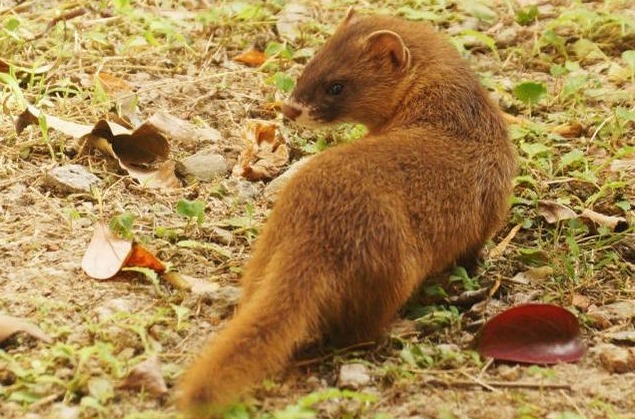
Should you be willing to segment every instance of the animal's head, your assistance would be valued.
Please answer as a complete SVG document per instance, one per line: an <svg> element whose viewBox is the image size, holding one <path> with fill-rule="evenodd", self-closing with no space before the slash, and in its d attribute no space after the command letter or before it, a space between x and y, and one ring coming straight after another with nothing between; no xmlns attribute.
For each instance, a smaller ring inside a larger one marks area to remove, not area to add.
<svg viewBox="0 0 635 419"><path fill-rule="evenodd" d="M382 25L382 18L361 18L351 9L344 20L308 64L297 82L296 87L288 101L284 105L282 110L286 117L298 123L309 126L347 122L356 122L364 124L370 128L384 124L400 98L398 93L411 67L411 53L399 33L388 28L389 24Z"/></svg>

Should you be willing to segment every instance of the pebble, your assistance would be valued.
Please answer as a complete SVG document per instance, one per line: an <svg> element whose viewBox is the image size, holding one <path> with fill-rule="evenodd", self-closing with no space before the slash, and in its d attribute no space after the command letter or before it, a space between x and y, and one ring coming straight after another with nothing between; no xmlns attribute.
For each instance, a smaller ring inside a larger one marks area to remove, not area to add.
<svg viewBox="0 0 635 419"><path fill-rule="evenodd" d="M228 166L224 156L206 151L201 151L201 152L194 154L183 159L177 167L179 174L186 176L191 176L201 181L209 181L218 177L225 177L228 171Z"/></svg>
<svg viewBox="0 0 635 419"><path fill-rule="evenodd" d="M364 364L356 363L351 364L346 364L341 366L338 378L338 387L356 390L368 385L372 381L367 368Z"/></svg>
<svg viewBox="0 0 635 419"><path fill-rule="evenodd" d="M626 373L635 371L635 348L627 348L609 344L606 344L596 348L599 355L600 362L605 369L613 373Z"/></svg>
<svg viewBox="0 0 635 419"><path fill-rule="evenodd" d="M66 193L75 193L90 192L92 186L98 184L101 180L96 176L87 170L87 168L81 165L71 164L72 165L59 166L54 168L47 173L43 182L50 187Z"/></svg>

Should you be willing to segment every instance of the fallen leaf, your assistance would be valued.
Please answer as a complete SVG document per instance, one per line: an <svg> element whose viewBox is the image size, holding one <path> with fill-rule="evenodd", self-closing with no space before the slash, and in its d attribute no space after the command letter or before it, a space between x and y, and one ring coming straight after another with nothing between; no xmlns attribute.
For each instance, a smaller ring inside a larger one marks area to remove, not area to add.
<svg viewBox="0 0 635 419"><path fill-rule="evenodd" d="M526 271L517 273L510 281L516 283L527 285L528 284L537 282L541 282L549 278L553 273L553 268L549 266L542 266L540 267L533 267L526 270Z"/></svg>
<svg viewBox="0 0 635 419"><path fill-rule="evenodd" d="M191 291L194 295L201 295L213 293L219 290L220 286L217 282L212 282L202 279L186 275L179 275L180 286L183 286L180 289ZM174 285L174 282L170 281L173 285Z"/></svg>
<svg viewBox="0 0 635 419"><path fill-rule="evenodd" d="M266 57L264 52L254 49L250 49L234 57L233 60L250 66L255 67L262 65L266 61Z"/></svg>
<svg viewBox="0 0 635 419"><path fill-rule="evenodd" d="M135 366L129 373L124 382L119 386L120 388L136 390L144 390L155 396L161 396L167 393L168 389L161 372L161 364L158 355L154 355Z"/></svg>
<svg viewBox="0 0 635 419"><path fill-rule="evenodd" d="M522 224L516 224L510 231L505 238L490 251L488 256L492 259L496 258L502 255L506 249L518 232L522 227Z"/></svg>
<svg viewBox="0 0 635 419"><path fill-rule="evenodd" d="M171 140L184 143L194 142L198 143L206 141L209 142L217 142L221 137L221 133L216 129L208 127L198 127L187 121L183 120L163 111L158 111L146 123Z"/></svg>
<svg viewBox="0 0 635 419"><path fill-rule="evenodd" d="M552 128L551 132L566 138L578 138L582 135L583 127L579 122L573 122L569 123L562 124Z"/></svg>
<svg viewBox="0 0 635 419"><path fill-rule="evenodd" d="M8 315L0 314L0 343L2 342L14 334L19 332L23 332L35 338L43 341L50 344L53 341L51 337L44 332L37 326L25 320Z"/></svg>
<svg viewBox="0 0 635 419"><path fill-rule="evenodd" d="M125 240L118 237L112 232L106 224L100 222L96 224L94 233L82 259L81 266L84 272L92 278L101 280L110 278L117 274L124 265L131 252L133 244L131 240Z"/></svg>
<svg viewBox="0 0 635 419"><path fill-rule="evenodd" d="M548 223L552 224L564 220L577 218L577 214L573 210L566 206L557 202L553 201L543 200L538 201L538 209L537 207L538 214L542 216Z"/></svg>
<svg viewBox="0 0 635 419"><path fill-rule="evenodd" d="M133 90L132 86L126 81L120 78L109 73L103 72L99 72L96 76L103 88L106 93L110 95L114 95L123 93L128 94L134 91Z"/></svg>
<svg viewBox="0 0 635 419"><path fill-rule="evenodd" d="M238 162L234 167L232 171L234 175L253 181L265 179L270 179L277 175L288 161L289 157L289 150L275 123L258 120L251 120L247 122L243 131L243 136L247 144L240 157Z"/></svg>
<svg viewBox="0 0 635 419"><path fill-rule="evenodd" d="M16 120L16 131L20 134L28 124L37 124L39 119L45 117L49 128L55 129L80 141L81 144L98 149L115 158L121 167L144 186L151 188L177 188L181 186L179 181L175 174L175 166L173 162L167 160L170 152L169 144L165 136L155 127L151 121L147 121L133 130L112 121L100 120L93 126L75 123L44 114L33 106L29 106Z"/></svg>
<svg viewBox="0 0 635 419"><path fill-rule="evenodd" d="M586 348L581 338L580 328L576 317L569 311L558 306L547 304L526 304L506 310L489 320L480 331L476 341L476 349L482 356L502 360L528 363L551 364L561 362L574 362L580 360L586 352Z"/></svg>
<svg viewBox="0 0 635 419"><path fill-rule="evenodd" d="M163 273L166 269L165 265L153 254L141 245L135 242L133 244L132 249L126 261L124 266L129 267L144 267L149 268L159 273Z"/></svg>
<svg viewBox="0 0 635 419"><path fill-rule="evenodd" d="M622 232L628 229L629 226L627 221L624 217L612 216L605 215L594 211L589 209L584 209L580 215L580 217L588 219L592 221L596 224L601 226L606 227L615 232Z"/></svg>
<svg viewBox="0 0 635 419"><path fill-rule="evenodd" d="M175 163L172 161L166 161L154 168L145 168L124 164L120 162L120 164L129 174L133 178L139 182L143 187L158 189L173 189L180 188L181 184L175 174Z"/></svg>
<svg viewBox="0 0 635 419"><path fill-rule="evenodd" d="M50 115L43 114L40 110L30 104L25 111L17 117L15 124L16 133L20 135L26 127L32 124L38 125L39 121L39 118L44 117L49 129L54 129L74 138L80 138L88 134L92 131L92 127L84 124L80 124L70 121L66 121Z"/></svg>

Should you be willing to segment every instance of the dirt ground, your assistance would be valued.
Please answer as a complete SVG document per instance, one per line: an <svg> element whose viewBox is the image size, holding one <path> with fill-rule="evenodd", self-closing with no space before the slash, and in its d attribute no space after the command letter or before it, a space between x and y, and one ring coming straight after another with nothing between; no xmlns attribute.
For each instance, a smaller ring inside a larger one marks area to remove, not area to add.
<svg viewBox="0 0 635 419"><path fill-rule="evenodd" d="M230 173L245 146L244 129L249 118L282 122L276 107L308 60L353 3L359 12L399 14L408 18L427 20L451 37L510 119L510 133L518 150L520 167L507 226L489 244L475 278L453 276L443 284L449 296L432 298L424 292L412 302L385 342L342 350L319 348L300 354L297 363L253 392L227 417L324 418L635 418L635 148L635 10L628 0L574 3L563 1L334 1L309 3L300 13L289 13L290 2L138 1L51 1L46 8L41 2L0 0L1 34L0 80L3 117L0 122L0 251L5 267L0 275L0 313L21 318L37 325L53 339L48 343L20 332L0 343L0 418L59 418L96 417L158 418L179 416L173 404L176 380L201 345L230 318L240 294L240 270L272 205L265 192L268 183L237 178ZM58 118L91 125L122 110L121 98L135 97L139 121L161 111L201 128L215 128L219 134L195 139L170 139L170 159L178 163L202 151L222 156L228 168L209 180L180 175L180 189L147 188L133 179L103 152L80 147L78 141L54 129L45 136L37 123L17 135L14 122L27 102ZM482 321L511 306L534 300L562 305L578 316L588 353L579 363L546 366L493 362L480 358L468 347ZM89 278L80 265L96 224L126 213L134 214L133 236L179 274L207 282L204 292L183 291L161 279L158 287L143 273L122 273L107 281ZM358 126L314 131L293 126L280 127L290 149L289 166L305 156L360 136ZM65 190L51 185L50 170L71 164L81 165L99 178L93 191ZM156 354L166 391L138 390L126 380L132 368ZM543 201L554 201L579 213L586 209L622 219L629 227L612 228L555 211L556 223L547 222ZM181 199L203 201L206 206L202 223L187 219L175 209ZM266 52L266 63L252 67L232 59L251 48ZM362 384L344 384L342 365L360 364ZM494 294L467 301L450 298L483 286ZM123 92L95 79L105 72ZM539 89L538 101L517 86Z"/></svg>

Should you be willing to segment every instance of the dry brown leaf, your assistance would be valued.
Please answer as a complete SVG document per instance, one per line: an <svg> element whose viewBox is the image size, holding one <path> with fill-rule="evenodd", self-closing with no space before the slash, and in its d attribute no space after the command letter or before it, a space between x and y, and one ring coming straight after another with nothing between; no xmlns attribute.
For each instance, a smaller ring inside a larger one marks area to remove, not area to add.
<svg viewBox="0 0 635 419"><path fill-rule="evenodd" d="M546 221L551 224L564 220L577 218L577 214L573 210L566 206L557 202L553 201L543 200L538 201L538 214L545 218Z"/></svg>
<svg viewBox="0 0 635 419"><path fill-rule="evenodd" d="M503 254L503 253L507 247L511 242L523 225L518 224L513 227L504 239L494 248L489 252L489 258L496 258Z"/></svg>
<svg viewBox="0 0 635 419"><path fill-rule="evenodd" d="M503 113L503 118L505 122L509 125L515 125L524 126L530 123L528 120L520 116L511 115L511 114L504 112Z"/></svg>
<svg viewBox="0 0 635 419"><path fill-rule="evenodd" d="M153 254L141 245L137 243L133 243L132 249L125 263L125 267L144 267L149 268L159 273L163 273L166 269L165 265Z"/></svg>
<svg viewBox="0 0 635 419"><path fill-rule="evenodd" d="M37 326L25 320L12 316L0 314L0 343L2 342L14 334L19 332L23 332L35 338L43 341L47 343L52 343L52 338L44 332Z"/></svg>
<svg viewBox="0 0 635 419"><path fill-rule="evenodd" d="M176 117L166 112L161 111L154 114L147 122L147 123L159 132L172 140L183 143L209 141L210 142L217 142L221 137L220 132L214 128L198 127L189 122Z"/></svg>
<svg viewBox="0 0 635 419"><path fill-rule="evenodd" d="M104 90L108 95L115 95L124 93L127 94L134 92L132 86L126 81L120 78L109 73L103 72L99 72L96 76Z"/></svg>
<svg viewBox="0 0 635 419"><path fill-rule="evenodd" d="M270 179L276 176L289 160L289 150L282 136L279 132L276 124L268 121L255 120L251 120L247 122L243 131L243 137L246 141L247 145L241 154L238 162L232 171L235 176L239 176L252 181L266 179Z"/></svg>
<svg viewBox="0 0 635 419"><path fill-rule="evenodd" d="M106 224L100 222L96 224L94 233L82 259L81 266L84 272L90 277L101 280L110 278L117 274L124 265L132 249L132 241L119 238L112 232Z"/></svg>
<svg viewBox="0 0 635 419"><path fill-rule="evenodd" d="M145 122L135 129L131 130L113 121L101 120L92 126L62 120L49 115L45 115L35 107L31 106L18 117L16 123L16 131L20 134L28 124L38 124L38 118L44 116L49 127L77 139L83 144L96 148L117 159L121 168L127 171L130 175L144 186L152 188L177 188L181 186L175 174L173 162L167 161L169 154L169 144L165 136L149 121Z"/></svg>
<svg viewBox="0 0 635 419"><path fill-rule="evenodd" d="M589 209L585 209L579 216L590 220L596 224L610 229L615 232L620 232L625 231L629 227L626 219L622 217L614 216L610 216L603 214L599 213Z"/></svg>
<svg viewBox="0 0 635 419"><path fill-rule="evenodd" d="M130 176L139 182L144 187L156 189L173 189L180 188L181 184L175 174L175 163L172 161L167 161L154 168L144 168L131 165L127 165L120 161L121 167L128 172Z"/></svg>
<svg viewBox="0 0 635 419"><path fill-rule="evenodd" d="M239 62L252 67L256 67L262 65L266 60L265 54L261 51L254 49L250 49L238 55L233 58L234 61Z"/></svg>
<svg viewBox="0 0 635 419"><path fill-rule="evenodd" d="M74 138L81 138L81 137L89 134L92 130L91 126L63 120L50 115L46 115L34 106L29 105L23 113L19 115L15 123L16 132L19 134L29 125L39 123L39 117L45 117L48 128L50 129L54 129Z"/></svg>
<svg viewBox="0 0 635 419"><path fill-rule="evenodd" d="M158 355L154 355L135 366L129 373L124 382L119 387L121 388L137 390L144 390L153 395L158 397L167 393L168 389L161 372L161 364Z"/></svg>
<svg viewBox="0 0 635 419"><path fill-rule="evenodd" d="M578 122L568 123L562 124L552 128L552 132L566 138L577 138L581 136L583 130L583 126Z"/></svg>

